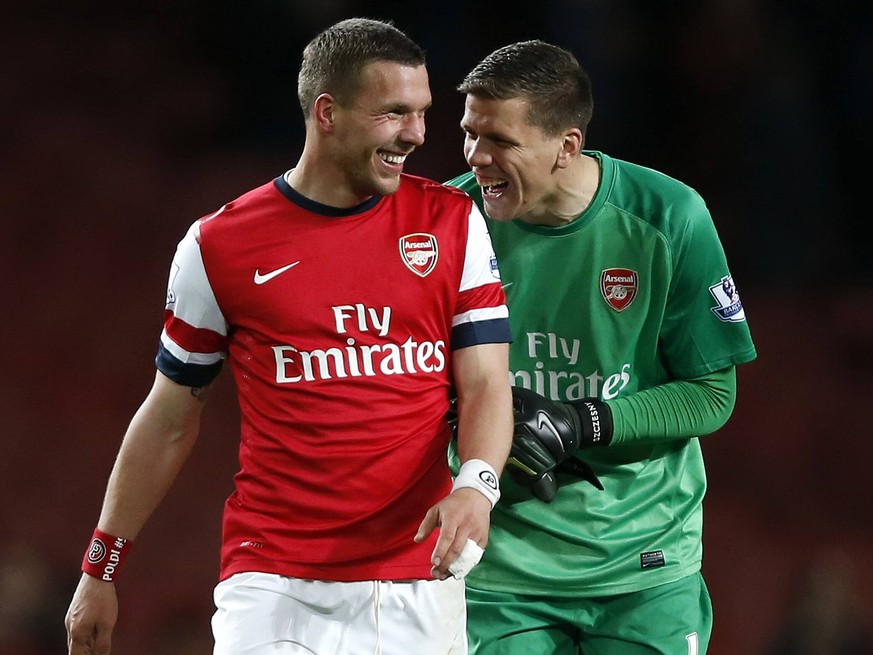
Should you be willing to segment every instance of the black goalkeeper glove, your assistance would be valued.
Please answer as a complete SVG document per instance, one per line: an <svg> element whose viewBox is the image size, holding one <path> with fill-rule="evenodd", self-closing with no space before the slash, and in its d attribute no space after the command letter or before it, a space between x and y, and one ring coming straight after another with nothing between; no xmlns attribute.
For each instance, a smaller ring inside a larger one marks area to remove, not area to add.
<svg viewBox="0 0 873 655"><path fill-rule="evenodd" d="M596 399L585 399L571 403L555 402L522 387L513 387L514 429L513 442L506 468L515 481L522 486L528 486L536 497L547 503L552 501L557 491L556 470L577 475L602 490L603 486L589 465L579 459L572 456L578 449L611 443L613 429L611 411L605 403Z"/></svg>
<svg viewBox="0 0 873 655"><path fill-rule="evenodd" d="M446 413L445 418L451 428L452 434L452 438L457 439L458 423L458 413L457 409L458 399L453 390L450 395L450 402L449 407Z"/></svg>

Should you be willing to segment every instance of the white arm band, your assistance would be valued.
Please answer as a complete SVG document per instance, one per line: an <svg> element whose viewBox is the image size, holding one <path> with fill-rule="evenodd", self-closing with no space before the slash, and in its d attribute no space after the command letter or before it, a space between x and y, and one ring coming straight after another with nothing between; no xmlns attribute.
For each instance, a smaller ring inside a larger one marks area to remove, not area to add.
<svg viewBox="0 0 873 655"><path fill-rule="evenodd" d="M488 463L480 459L472 459L463 463L453 484L452 491L466 487L474 488L483 494L491 502L492 509L500 497L498 477L494 468Z"/></svg>

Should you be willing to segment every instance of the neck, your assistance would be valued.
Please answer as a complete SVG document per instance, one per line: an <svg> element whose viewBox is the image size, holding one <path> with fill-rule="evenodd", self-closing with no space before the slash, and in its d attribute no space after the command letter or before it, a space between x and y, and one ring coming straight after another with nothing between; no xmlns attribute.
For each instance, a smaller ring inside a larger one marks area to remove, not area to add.
<svg viewBox="0 0 873 655"><path fill-rule="evenodd" d="M334 166L325 165L325 162L334 161L328 156L320 156L310 150L306 145L302 154L295 167L288 172L285 177L286 182L296 191L310 200L332 207L341 208L353 207L369 199L372 195L364 196L354 193L348 179L343 171Z"/></svg>
<svg viewBox="0 0 873 655"><path fill-rule="evenodd" d="M554 227L561 227L572 223L589 207L596 194L600 179L600 168L598 160L586 155L580 155L569 167L555 172L559 177L554 189L542 204L542 210L529 213L521 218L529 223Z"/></svg>

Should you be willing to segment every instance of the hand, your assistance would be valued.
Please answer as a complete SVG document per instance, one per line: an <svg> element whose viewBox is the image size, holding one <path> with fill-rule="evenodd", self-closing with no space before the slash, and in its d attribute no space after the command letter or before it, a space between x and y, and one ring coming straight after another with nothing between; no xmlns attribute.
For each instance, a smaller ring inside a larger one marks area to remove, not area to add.
<svg viewBox="0 0 873 655"><path fill-rule="evenodd" d="M476 489L465 487L454 491L430 508L420 525L414 541L421 544L434 529L439 528L439 536L431 557L432 568L431 573L435 579L444 580L451 576L449 569L466 544L467 538L471 539L484 549L487 544L490 525L491 502Z"/></svg>
<svg viewBox="0 0 873 655"><path fill-rule="evenodd" d="M532 493L541 500L548 503L552 501L557 491L557 482L553 471L558 466L558 460L537 437L526 430L515 430L509 457L506 464L506 470L517 484L530 488Z"/></svg>
<svg viewBox="0 0 873 655"><path fill-rule="evenodd" d="M552 502L557 491L556 469L569 472L586 479L599 489L603 488L597 476L586 463L572 456L579 448L584 439L591 431L591 426L583 425L587 417L581 417L575 406L552 401L523 387L512 387L515 428L513 442L506 468L518 484L529 487L535 496L545 502ZM591 403L604 414L609 411L603 402L586 399L586 407Z"/></svg>
<svg viewBox="0 0 873 655"><path fill-rule="evenodd" d="M83 573L73 597L65 618L69 655L109 655L111 646L111 635L118 616L118 602L114 582L106 582Z"/></svg>

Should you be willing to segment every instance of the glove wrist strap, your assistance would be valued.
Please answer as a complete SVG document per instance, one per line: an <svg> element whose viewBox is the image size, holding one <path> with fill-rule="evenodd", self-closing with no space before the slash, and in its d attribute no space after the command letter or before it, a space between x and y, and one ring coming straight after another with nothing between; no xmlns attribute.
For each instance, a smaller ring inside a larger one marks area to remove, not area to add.
<svg viewBox="0 0 873 655"><path fill-rule="evenodd" d="M594 398L585 398L568 403L577 413L579 421L578 432L580 439L580 447L585 448L599 446L606 446L611 443L613 435L613 420L611 408L604 402Z"/></svg>
<svg viewBox="0 0 873 655"><path fill-rule="evenodd" d="M453 484L452 491L466 487L475 489L484 495L490 501L492 509L500 497L498 477L494 468L486 461L479 459L470 459L462 464Z"/></svg>

